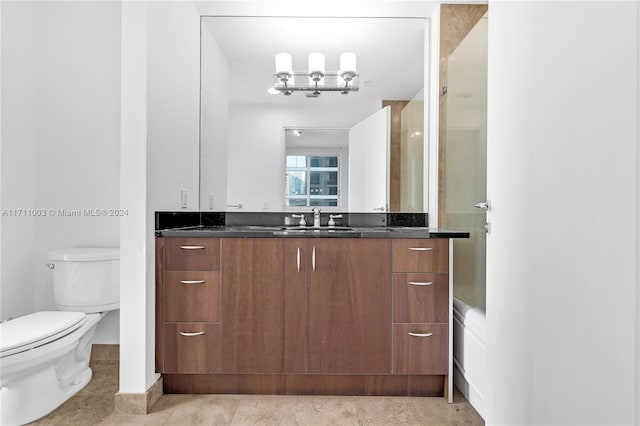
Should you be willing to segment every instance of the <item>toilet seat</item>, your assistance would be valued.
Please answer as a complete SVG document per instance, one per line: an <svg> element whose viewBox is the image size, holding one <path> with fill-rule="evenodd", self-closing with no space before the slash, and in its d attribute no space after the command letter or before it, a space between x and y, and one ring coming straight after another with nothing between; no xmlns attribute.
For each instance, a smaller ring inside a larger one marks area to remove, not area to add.
<svg viewBox="0 0 640 426"><path fill-rule="evenodd" d="M80 327L86 322L87 314L80 312L46 311L41 311L14 319L0 324L0 358L32 349L63 337L71 333Z"/></svg>

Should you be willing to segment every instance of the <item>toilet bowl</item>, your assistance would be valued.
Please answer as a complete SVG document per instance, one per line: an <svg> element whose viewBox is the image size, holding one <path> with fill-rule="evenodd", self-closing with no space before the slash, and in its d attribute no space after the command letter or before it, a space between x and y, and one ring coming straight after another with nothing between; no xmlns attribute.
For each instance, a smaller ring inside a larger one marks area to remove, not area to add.
<svg viewBox="0 0 640 426"><path fill-rule="evenodd" d="M119 249L101 249L92 248L59 250L49 253L50 265L53 271L55 306L68 311L42 311L20 317L0 324L0 425L19 425L33 421L49 413L79 391L91 380L92 372L89 366L92 339L98 322L105 316L107 311L119 308Z"/></svg>

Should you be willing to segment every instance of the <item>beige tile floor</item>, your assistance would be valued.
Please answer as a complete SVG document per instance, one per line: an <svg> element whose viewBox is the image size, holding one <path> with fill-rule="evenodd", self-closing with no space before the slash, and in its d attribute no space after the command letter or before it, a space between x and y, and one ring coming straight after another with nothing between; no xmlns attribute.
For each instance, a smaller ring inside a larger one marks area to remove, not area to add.
<svg viewBox="0 0 640 426"><path fill-rule="evenodd" d="M91 382L80 392L53 412L32 424L43 425L275 425L484 425L484 421L459 392L455 392L454 403L449 404L442 398L394 397L285 396L239 395L163 395L147 416L126 415L114 412L113 405L114 394L118 391L118 361L92 361L94 376Z"/></svg>

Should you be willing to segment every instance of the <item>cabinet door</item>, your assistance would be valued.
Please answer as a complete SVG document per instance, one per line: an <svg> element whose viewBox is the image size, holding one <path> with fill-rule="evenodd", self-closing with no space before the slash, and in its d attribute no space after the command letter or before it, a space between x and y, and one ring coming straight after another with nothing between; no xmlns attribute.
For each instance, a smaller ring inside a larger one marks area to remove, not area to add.
<svg viewBox="0 0 640 426"><path fill-rule="evenodd" d="M390 308L391 290L390 241L366 239L314 239L308 241L308 250L311 263L308 270L307 309L307 373L391 373L391 315Z"/></svg>
<svg viewBox="0 0 640 426"><path fill-rule="evenodd" d="M304 372L304 280L303 249L302 240L248 238L244 239L223 239L221 260L222 290L222 371L226 373L287 373ZM300 271L297 267L298 247L300 247Z"/></svg>

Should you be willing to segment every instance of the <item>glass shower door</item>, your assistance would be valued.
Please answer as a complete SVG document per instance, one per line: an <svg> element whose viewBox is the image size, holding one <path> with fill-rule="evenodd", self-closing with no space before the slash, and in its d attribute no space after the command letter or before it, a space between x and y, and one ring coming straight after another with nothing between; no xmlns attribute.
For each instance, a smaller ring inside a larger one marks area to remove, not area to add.
<svg viewBox="0 0 640 426"><path fill-rule="evenodd" d="M446 129L441 145L441 161L440 226L444 228L470 231L470 239L455 239L454 244L454 296L473 306L485 311L486 307L486 210L474 206L486 202L486 163L487 67L487 19L480 19L476 25L448 58L448 73L446 99Z"/></svg>

